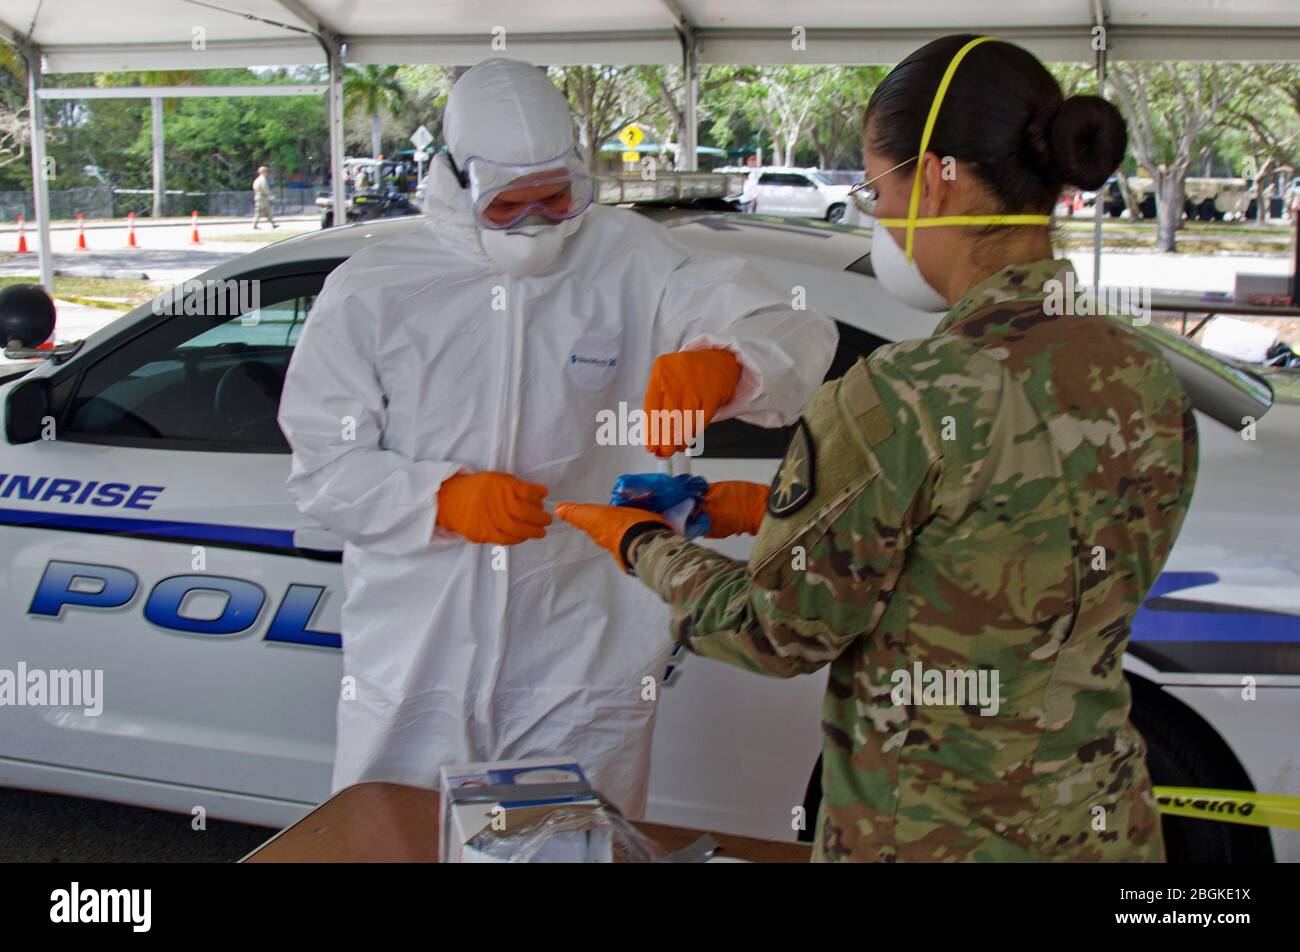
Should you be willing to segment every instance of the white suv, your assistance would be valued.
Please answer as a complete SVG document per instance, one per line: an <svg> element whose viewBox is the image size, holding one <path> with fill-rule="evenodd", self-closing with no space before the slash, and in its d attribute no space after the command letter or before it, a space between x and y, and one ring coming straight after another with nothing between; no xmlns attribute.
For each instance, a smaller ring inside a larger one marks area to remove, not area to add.
<svg viewBox="0 0 1300 952"><path fill-rule="evenodd" d="M845 214L849 184L835 184L827 173L816 169L780 167L766 167L758 170L756 214L762 214L823 219L838 223Z"/></svg>

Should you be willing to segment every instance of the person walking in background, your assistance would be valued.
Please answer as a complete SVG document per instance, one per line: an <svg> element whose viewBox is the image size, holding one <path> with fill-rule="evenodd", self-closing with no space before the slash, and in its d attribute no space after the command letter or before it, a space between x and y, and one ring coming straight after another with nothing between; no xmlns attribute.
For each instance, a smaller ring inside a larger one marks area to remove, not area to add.
<svg viewBox="0 0 1300 952"><path fill-rule="evenodd" d="M253 193L255 209L255 215L252 227L258 230L260 221L264 216L273 228L279 228L272 218L270 205L271 195L269 184L269 169L264 166L258 168L258 174L253 183Z"/></svg>
<svg viewBox="0 0 1300 952"><path fill-rule="evenodd" d="M756 169L748 172L739 201L741 212L747 214L755 214L757 206L759 171Z"/></svg>

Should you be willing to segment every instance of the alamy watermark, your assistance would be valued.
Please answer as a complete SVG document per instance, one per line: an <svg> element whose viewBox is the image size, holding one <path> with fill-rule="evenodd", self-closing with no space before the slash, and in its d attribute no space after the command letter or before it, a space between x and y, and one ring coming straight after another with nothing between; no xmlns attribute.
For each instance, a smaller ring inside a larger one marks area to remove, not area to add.
<svg viewBox="0 0 1300 952"><path fill-rule="evenodd" d="M1144 326L1150 323L1152 310L1152 295L1150 286L1105 286L1098 290L1089 285L1077 286L1073 272L1067 271L1064 280L1052 278L1044 282L1043 312L1049 316L1105 316L1129 318L1135 326Z"/></svg>
<svg viewBox="0 0 1300 952"><path fill-rule="evenodd" d="M1000 708L999 685L999 672L995 669L951 669L925 668L918 660L910 669L896 669L891 676L893 687L889 696L896 706L977 706L982 716L995 716Z"/></svg>
<svg viewBox="0 0 1300 952"><path fill-rule="evenodd" d="M603 409L597 412L595 421L597 425L596 444L602 446L676 445L684 447L685 454L692 457L702 455L704 448L704 434L706 423L703 411L661 410L647 411L637 408L629 409L627 401L620 401L617 410Z"/></svg>
<svg viewBox="0 0 1300 952"><path fill-rule="evenodd" d="M99 669L29 669L25 662L18 662L16 669L0 668L0 706L81 707L87 717L98 717L103 712L103 671Z"/></svg>
<svg viewBox="0 0 1300 952"><path fill-rule="evenodd" d="M261 306L260 279L213 279L207 280L189 279L178 284L154 298L151 304L152 313L158 316L244 316L247 323L255 323Z"/></svg>

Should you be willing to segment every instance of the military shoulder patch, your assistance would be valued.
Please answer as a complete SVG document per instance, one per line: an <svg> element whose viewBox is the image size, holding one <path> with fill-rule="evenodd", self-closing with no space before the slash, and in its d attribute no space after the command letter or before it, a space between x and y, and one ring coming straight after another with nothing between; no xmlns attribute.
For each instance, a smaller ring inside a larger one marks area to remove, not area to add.
<svg viewBox="0 0 1300 952"><path fill-rule="evenodd" d="M815 492L814 449L811 432L804 419L800 418L794 429L785 455L772 482L767 505L768 512L775 517L786 517L802 509L813 497Z"/></svg>

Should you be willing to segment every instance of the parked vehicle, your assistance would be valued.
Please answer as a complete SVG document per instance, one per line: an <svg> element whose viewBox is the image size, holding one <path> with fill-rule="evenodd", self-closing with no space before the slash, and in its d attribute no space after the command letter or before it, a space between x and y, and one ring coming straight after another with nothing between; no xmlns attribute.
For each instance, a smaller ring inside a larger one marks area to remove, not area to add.
<svg viewBox="0 0 1300 952"><path fill-rule="evenodd" d="M219 281L259 280L260 302L235 314L168 316L145 304L77 344L29 354L0 381L0 669L101 670L107 703L98 718L74 709L6 706L0 719L0 785L106 799L187 813L201 803L211 816L281 827L328 797L340 676L341 540L299 512L284 489L290 455L275 421L285 369L327 274L362 247L431 226L421 218L337 228L285 240L219 266L201 277L193 295ZM1293 516L1300 447L1300 402L1275 398L1267 384L1153 324L1143 329L1168 357L1197 407L1201 476L1181 538L1136 619L1124 664L1134 691L1133 719L1149 743L1151 769L1157 784L1300 794L1300 539ZM827 673L787 680L763 678L692 656L660 694L651 773L650 819L687 826L789 840L792 808L803 802L821 742L820 714ZM841 341L828 377L836 377L883 343L929 333L939 316L910 310L882 290L871 271L870 242L860 230L811 222L657 209L652 212L692 249L745 255L778 286L804 289L807 303L836 319ZM1165 819L1172 859L1300 859L1300 833L1202 821ZM772 479L788 435L732 420L710 426L692 469L707 478ZM4 314L5 328L29 347L50 336L38 319ZM733 538L716 544L732 556L745 557L749 542ZM1237 433L1246 417L1257 422L1257 440ZM41 438L52 420L58 439Z"/></svg>
<svg viewBox="0 0 1300 952"><path fill-rule="evenodd" d="M844 215L850 183L836 184L827 174L816 169L780 167L759 168L755 214L815 218L837 223Z"/></svg>
<svg viewBox="0 0 1300 952"><path fill-rule="evenodd" d="M1188 220L1215 221L1247 219L1252 199L1250 182L1244 178L1190 177L1185 180L1185 195L1184 214ZM1144 176L1130 176L1128 181L1141 218L1156 218L1157 202L1152 178ZM1119 218L1126 207L1117 181L1113 176L1105 185L1104 211L1112 218Z"/></svg>

